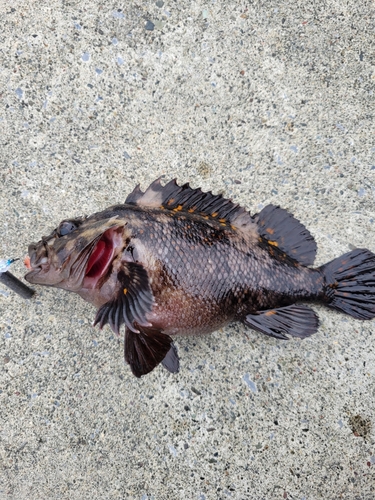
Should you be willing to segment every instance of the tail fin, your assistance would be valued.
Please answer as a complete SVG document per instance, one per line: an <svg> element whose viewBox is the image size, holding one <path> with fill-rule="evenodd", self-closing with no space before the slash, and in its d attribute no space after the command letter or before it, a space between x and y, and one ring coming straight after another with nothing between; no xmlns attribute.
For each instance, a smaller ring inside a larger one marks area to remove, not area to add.
<svg viewBox="0 0 375 500"><path fill-rule="evenodd" d="M358 319L367 320L375 317L375 254L366 249L356 249L320 267L320 270L325 277L324 300L328 302L329 307L340 310Z"/></svg>

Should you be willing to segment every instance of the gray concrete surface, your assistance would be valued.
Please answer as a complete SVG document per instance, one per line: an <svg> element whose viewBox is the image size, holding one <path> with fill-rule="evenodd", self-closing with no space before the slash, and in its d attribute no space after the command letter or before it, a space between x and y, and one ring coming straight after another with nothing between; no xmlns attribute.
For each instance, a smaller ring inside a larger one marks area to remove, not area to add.
<svg viewBox="0 0 375 500"><path fill-rule="evenodd" d="M375 82L374 5L372 1L286 2L152 1L27 1L7 0L0 3L0 130L1 156L0 257L24 257L28 243L50 232L63 218L97 211L122 200L138 181L143 187L160 175L226 194L253 212L269 202L281 204L297 216L313 233L318 243L318 265L360 245L375 251L375 187L374 86ZM138 381L123 362L123 341L116 340L107 326L101 331L90 326L95 311L74 294L38 287L35 299L26 302L0 285L0 499L190 499L367 499L375 498L375 377L374 322L360 322L316 306L322 323L317 334L304 341L275 341L234 324L207 337L177 339L182 371L174 377L161 368ZM17 277L25 274L21 262L12 268Z"/></svg>

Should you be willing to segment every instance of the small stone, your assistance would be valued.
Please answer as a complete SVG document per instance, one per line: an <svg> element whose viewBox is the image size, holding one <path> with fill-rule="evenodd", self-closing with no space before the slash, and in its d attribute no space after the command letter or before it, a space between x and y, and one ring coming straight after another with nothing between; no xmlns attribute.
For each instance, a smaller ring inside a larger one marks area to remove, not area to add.
<svg viewBox="0 0 375 500"><path fill-rule="evenodd" d="M162 0L158 0L157 2L156 0L156 6L160 8L163 7L164 3Z"/></svg>
<svg viewBox="0 0 375 500"><path fill-rule="evenodd" d="M145 29L149 31L153 31L155 27L154 23L149 20L148 20L145 26Z"/></svg>
<svg viewBox="0 0 375 500"><path fill-rule="evenodd" d="M257 389L256 385L250 378L248 373L246 373L243 377L243 379L246 383L250 389L253 393L257 393Z"/></svg>
<svg viewBox="0 0 375 500"><path fill-rule="evenodd" d="M155 28L159 30L162 30L164 27L165 23L161 22L163 21L158 20L156 21L155 22Z"/></svg>
<svg viewBox="0 0 375 500"><path fill-rule="evenodd" d="M123 19L125 17L123 13L120 11L116 11L112 12L113 17L119 19Z"/></svg>
<svg viewBox="0 0 375 500"><path fill-rule="evenodd" d="M173 456L177 456L177 450L171 445L168 446L170 452Z"/></svg>

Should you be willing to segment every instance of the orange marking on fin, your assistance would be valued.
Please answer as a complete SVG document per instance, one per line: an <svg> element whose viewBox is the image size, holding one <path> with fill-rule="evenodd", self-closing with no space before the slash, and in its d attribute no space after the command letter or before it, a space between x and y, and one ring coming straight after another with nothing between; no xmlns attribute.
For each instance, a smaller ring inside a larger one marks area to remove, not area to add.
<svg viewBox="0 0 375 500"><path fill-rule="evenodd" d="M178 211L181 211L183 207L182 205L178 205L175 209L172 210L176 212Z"/></svg>
<svg viewBox="0 0 375 500"><path fill-rule="evenodd" d="M264 314L267 316L275 315L276 314L276 310L271 310L267 312Z"/></svg>
<svg viewBox="0 0 375 500"><path fill-rule="evenodd" d="M234 226L232 224L231 227L230 225L231 229L236 230L238 229Z"/></svg>
<svg viewBox="0 0 375 500"><path fill-rule="evenodd" d="M266 232L272 235L273 233L274 235L274 229L270 228L268 228L267 227Z"/></svg>
<svg viewBox="0 0 375 500"><path fill-rule="evenodd" d="M123 290L124 295L126 295L128 291L127 287L126 289L125 287Z"/></svg>
<svg viewBox="0 0 375 500"><path fill-rule="evenodd" d="M174 200L175 201L172 197L167 203L167 205L169 205L173 204Z"/></svg>
<svg viewBox="0 0 375 500"><path fill-rule="evenodd" d="M275 241L268 240L268 243L273 246L278 247L278 243Z"/></svg>
<svg viewBox="0 0 375 500"><path fill-rule="evenodd" d="M189 213L193 213L195 210L195 208L192 208L188 210Z"/></svg>
<svg viewBox="0 0 375 500"><path fill-rule="evenodd" d="M218 214L219 213L215 212L211 214L213 216L211 217L216 217Z"/></svg>
<svg viewBox="0 0 375 500"><path fill-rule="evenodd" d="M220 219L219 220L220 223L225 223L226 221L226 219L222 219L224 218Z"/></svg>

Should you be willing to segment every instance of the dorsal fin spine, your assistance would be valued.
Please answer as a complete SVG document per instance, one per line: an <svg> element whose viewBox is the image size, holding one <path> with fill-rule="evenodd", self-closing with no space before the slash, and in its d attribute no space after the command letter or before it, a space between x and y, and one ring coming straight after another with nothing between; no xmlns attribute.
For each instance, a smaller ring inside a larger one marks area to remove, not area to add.
<svg viewBox="0 0 375 500"><path fill-rule="evenodd" d="M177 184L176 179L171 180L165 186L161 186L160 179L156 179L143 193L138 185L131 194L127 198L125 202L147 208L159 208L171 213L172 216L177 212L181 213L196 214L207 219L211 218L223 225L230 225L237 227L235 220L240 220L241 229L245 230L247 225L254 226L254 222L246 211L241 207L230 200L223 197L222 194L215 195L210 192L203 192L200 188L192 189L187 182L181 186ZM243 214L247 215L245 223L244 221Z"/></svg>

